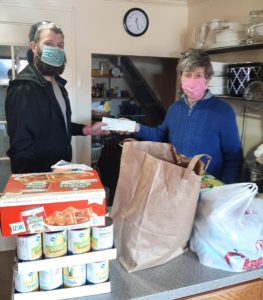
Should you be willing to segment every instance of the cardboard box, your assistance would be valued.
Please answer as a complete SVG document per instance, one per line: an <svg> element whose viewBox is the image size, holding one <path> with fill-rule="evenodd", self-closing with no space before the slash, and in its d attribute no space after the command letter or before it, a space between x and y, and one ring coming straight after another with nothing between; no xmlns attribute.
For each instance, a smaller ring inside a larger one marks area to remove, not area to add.
<svg viewBox="0 0 263 300"><path fill-rule="evenodd" d="M89 170L91 171L51 173L21 174L12 175L9 180L0 199L0 212L2 236L10 236L35 233L35 232L52 231L98 226L103 226L105 223L106 204L105 199L105 191L96 170Z"/></svg>

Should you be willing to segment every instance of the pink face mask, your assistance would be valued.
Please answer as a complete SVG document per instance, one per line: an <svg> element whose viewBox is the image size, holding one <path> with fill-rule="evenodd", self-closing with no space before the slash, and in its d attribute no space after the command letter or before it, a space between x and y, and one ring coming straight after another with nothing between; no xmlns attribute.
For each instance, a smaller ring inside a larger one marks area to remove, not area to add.
<svg viewBox="0 0 263 300"><path fill-rule="evenodd" d="M204 95L207 88L207 83L205 78L199 78L195 79L183 79L182 82L182 88L184 92L188 97L190 102L197 101L195 100L200 100Z"/></svg>

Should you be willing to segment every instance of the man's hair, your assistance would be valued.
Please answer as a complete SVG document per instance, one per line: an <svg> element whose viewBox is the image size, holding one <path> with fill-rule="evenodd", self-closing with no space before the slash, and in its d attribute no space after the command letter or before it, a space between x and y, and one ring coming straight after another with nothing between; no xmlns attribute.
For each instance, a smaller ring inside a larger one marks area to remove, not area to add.
<svg viewBox="0 0 263 300"><path fill-rule="evenodd" d="M38 22L32 25L29 32L29 41L39 42L40 38L40 33L44 30L50 30L58 34L62 34L64 38L64 35L62 29L55 24L54 22L48 21L40 21L42 22Z"/></svg>
<svg viewBox="0 0 263 300"><path fill-rule="evenodd" d="M192 71L197 68L200 67L204 67L205 69L205 75L206 79L210 79L212 77L213 73L213 68L210 59L208 55L205 51L197 49L189 49L182 54L182 56L179 61L177 67L177 73L180 77L184 71Z"/></svg>

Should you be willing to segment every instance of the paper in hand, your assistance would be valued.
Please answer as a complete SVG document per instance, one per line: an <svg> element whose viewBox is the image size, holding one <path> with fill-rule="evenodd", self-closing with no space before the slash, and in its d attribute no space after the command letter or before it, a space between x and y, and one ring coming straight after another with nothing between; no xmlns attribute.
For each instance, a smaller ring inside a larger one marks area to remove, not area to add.
<svg viewBox="0 0 263 300"><path fill-rule="evenodd" d="M117 119L104 117L103 116L102 121L103 123L107 123L107 125L101 127L102 130L116 131L120 131L135 132L135 128L136 122L134 121L121 119Z"/></svg>

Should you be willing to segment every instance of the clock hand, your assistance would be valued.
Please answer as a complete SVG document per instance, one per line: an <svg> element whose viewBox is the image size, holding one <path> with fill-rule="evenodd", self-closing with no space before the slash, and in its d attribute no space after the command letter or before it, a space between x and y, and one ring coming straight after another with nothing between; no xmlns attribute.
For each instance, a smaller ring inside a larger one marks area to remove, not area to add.
<svg viewBox="0 0 263 300"><path fill-rule="evenodd" d="M138 22L138 16L136 19L136 23L137 29L139 29Z"/></svg>

